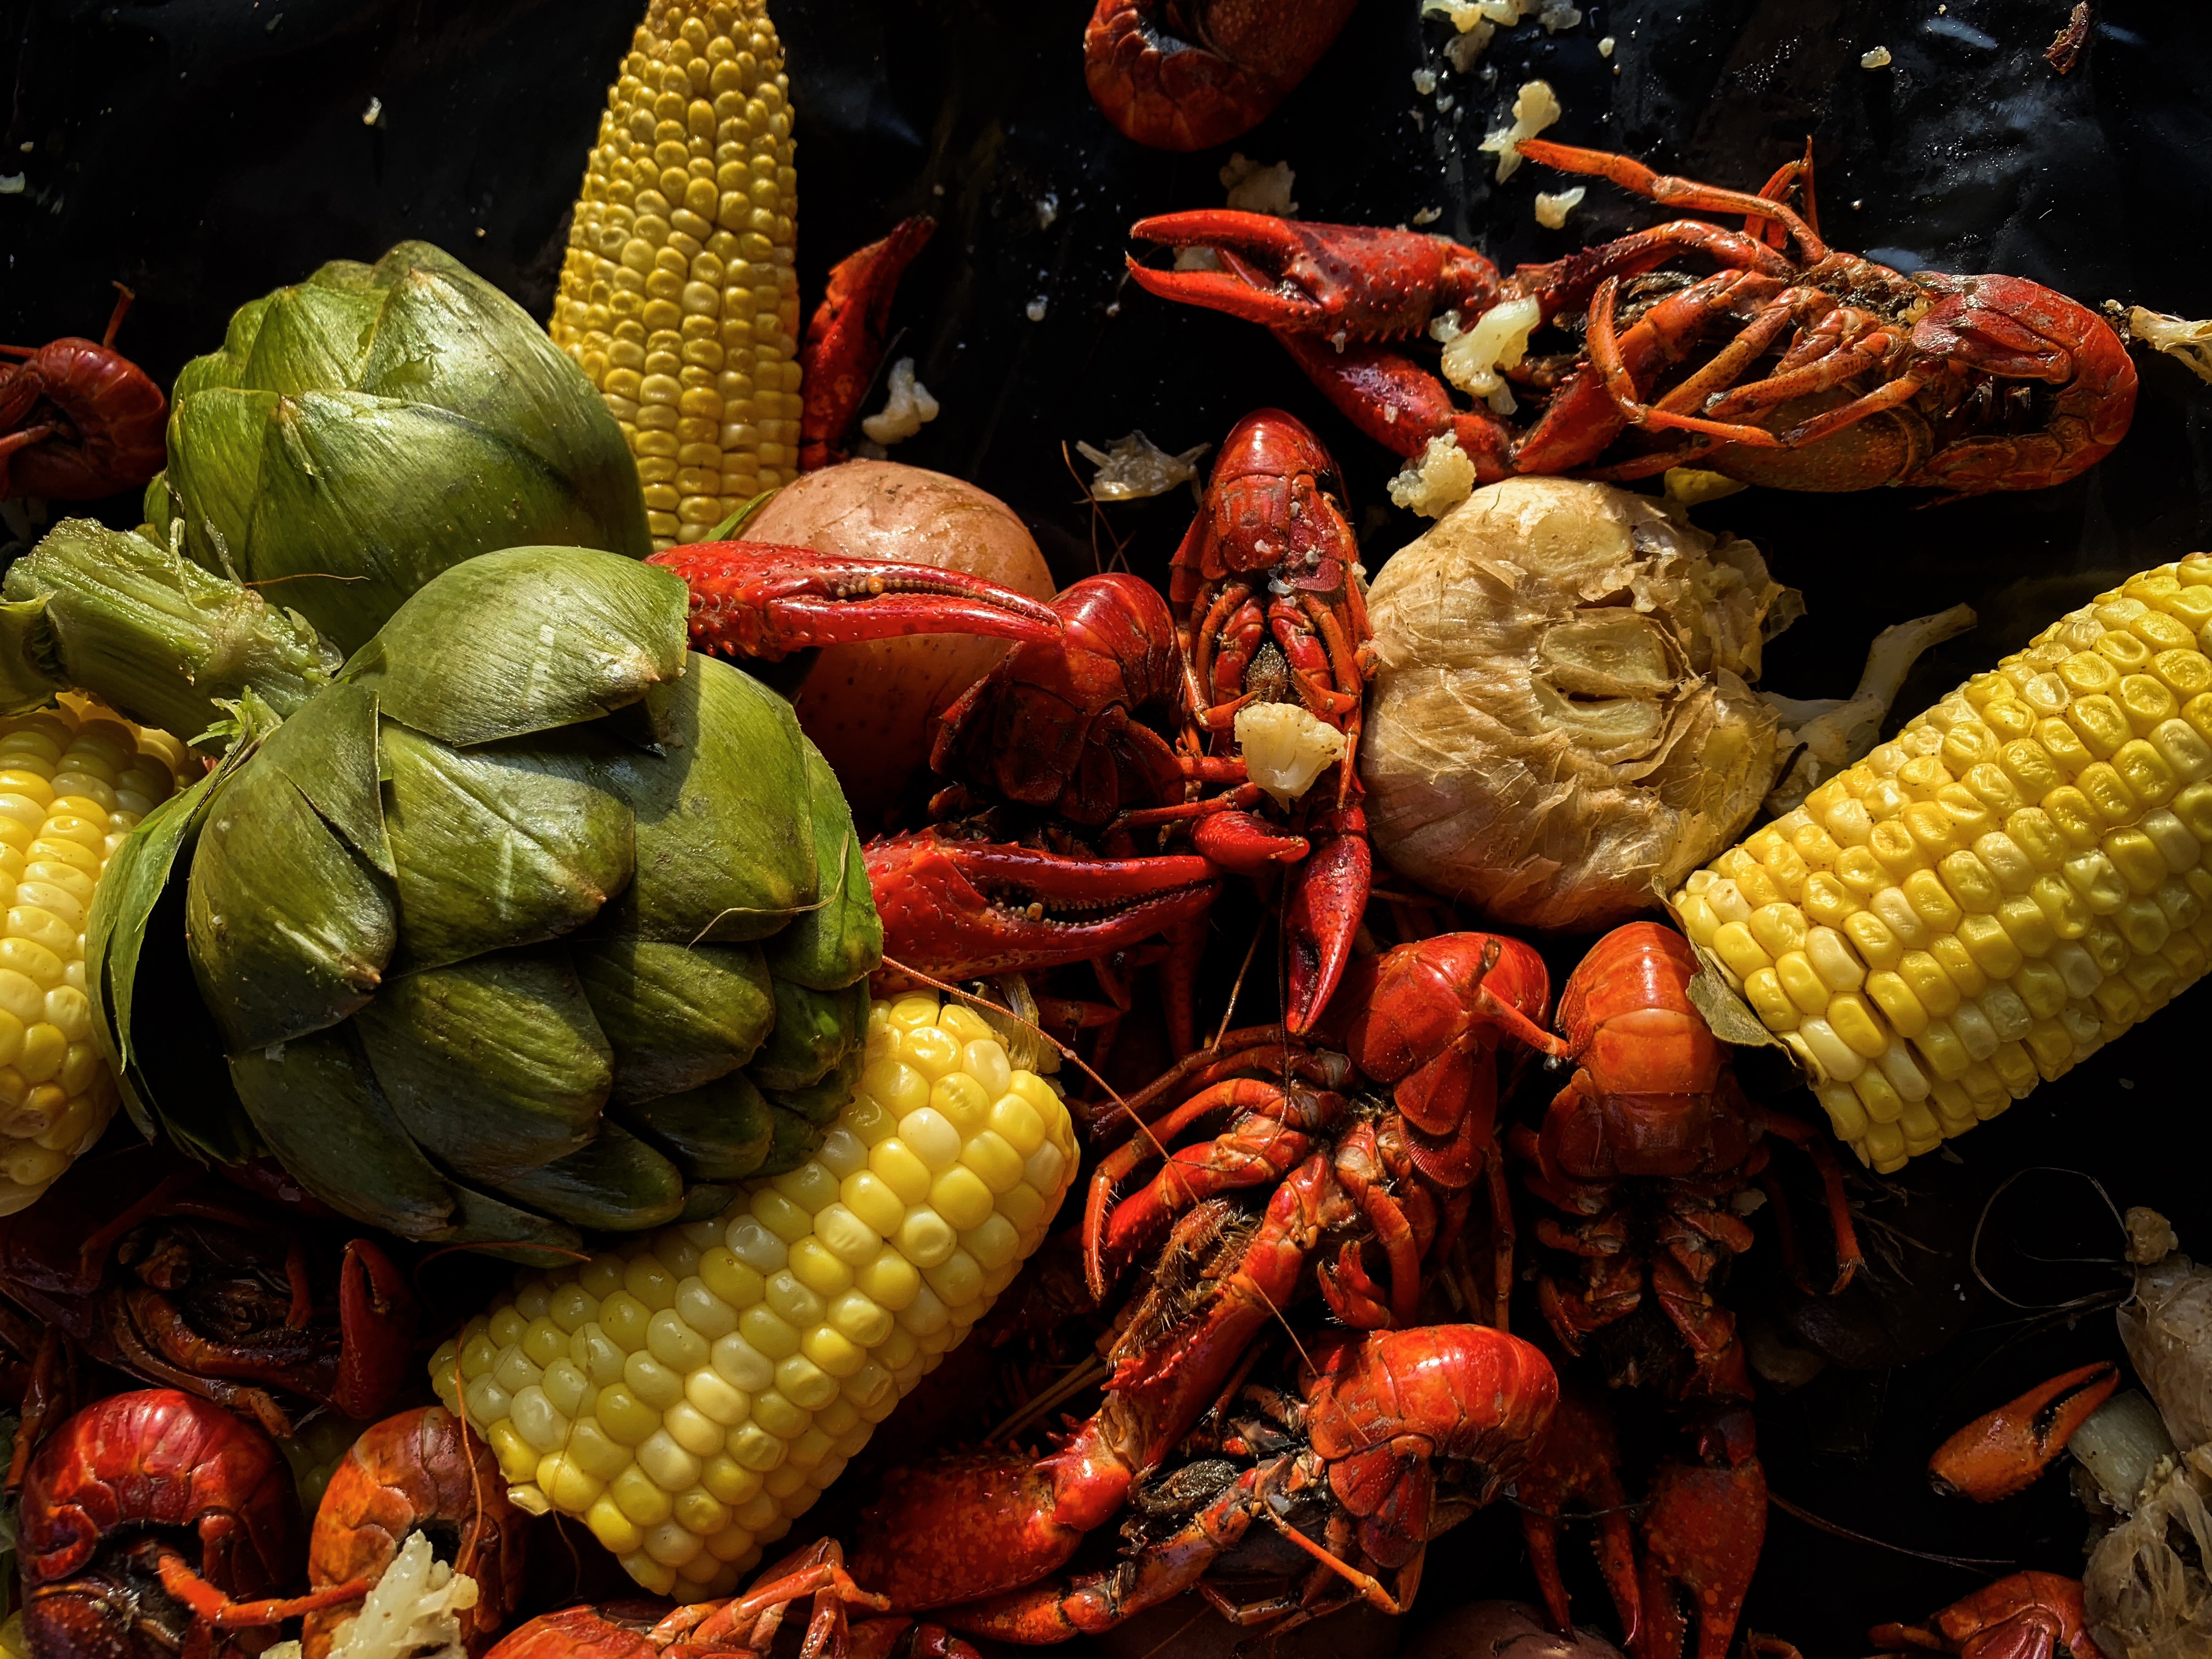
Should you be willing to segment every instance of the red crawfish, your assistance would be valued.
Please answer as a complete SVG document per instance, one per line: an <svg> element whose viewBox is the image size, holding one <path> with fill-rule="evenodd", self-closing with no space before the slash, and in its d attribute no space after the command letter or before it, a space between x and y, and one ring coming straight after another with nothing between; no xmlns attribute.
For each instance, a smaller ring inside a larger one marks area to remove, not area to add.
<svg viewBox="0 0 2212 1659"><path fill-rule="evenodd" d="M2063 483L2105 457L2129 429L2137 389L2136 372L2110 323L2070 298L2017 276L1904 273L1826 246L1814 222L1809 161L1784 167L1758 195L1659 174L1630 158L1530 139L1520 153L1545 165L1604 178L1667 206L1744 217L1744 231L1684 218L1503 276L1476 251L1417 233L1302 223L1221 210L1154 216L1132 227L1140 239L1218 250L1220 270L1130 270L1148 290L1267 325L1322 391L1366 434L1409 459L1439 435L1452 435L1484 483L1531 471L1632 479L1689 462L1753 483L1802 490L1852 490L1887 484L1942 489L1949 498ZM1581 350L1529 358L1504 374L1522 393L1545 399L1539 416L1522 428L1486 408L1456 409L1442 381L1391 343L1455 309L1464 325L1501 302L1535 301L1537 322L1582 320ZM1694 252L1722 268L1695 281L1659 267ZM1624 453L1612 447L1633 427L1638 439ZM1802 215L1785 200L1802 189Z"/></svg>
<svg viewBox="0 0 2212 1659"><path fill-rule="evenodd" d="M88 501L144 486L165 465L167 402L160 387L137 367L113 349L116 335L135 295L118 283L118 299L100 341L70 337L35 348L0 345L0 355L20 360L0 367L0 499L13 495Z"/></svg>
<svg viewBox="0 0 2212 1659"><path fill-rule="evenodd" d="M886 349L891 304L904 269L927 243L937 225L933 218L919 216L903 220L889 235L852 253L831 270L823 299L809 321L800 354L802 373L800 469L811 471L848 459L842 447Z"/></svg>
<svg viewBox="0 0 2212 1659"><path fill-rule="evenodd" d="M1725 1052L1687 995L1698 962L1680 934L1645 921L1607 933L1574 970L1562 993L1548 1054L1576 1068L1536 1129L1517 1125L1508 1137L1528 1190L1566 1218L1539 1221L1538 1242L1580 1264L1576 1284L1541 1275L1539 1304L1559 1342L1578 1356L1594 1336L1638 1310L1648 1291L1688 1355L1671 1391L1693 1414L1698 1461L1662 1462L1643 1516L1641 1577L1632 1583L1620 1569L1620 1529L1609 1525L1601 1535L1601 1558L1638 1659L1672 1659L1682 1651L1687 1624L1676 1597L1686 1594L1696 1617L1699 1659L1724 1656L1762 1544L1767 1499L1750 1415L1751 1379L1734 1318L1711 1295L1715 1279L1753 1239L1731 1200L1767 1167L1769 1134L1804 1147L1822 1177L1837 1243L1838 1292L1860 1265L1855 1233L1834 1159L1808 1125L1751 1104L1736 1084ZM1565 1626L1568 1604L1550 1543L1562 1502L1571 1497L1614 1509L1610 1458L1593 1437L1611 1432L1599 1409L1566 1420L1537 1460L1525 1524L1553 1621Z"/></svg>
<svg viewBox="0 0 2212 1659"><path fill-rule="evenodd" d="M2027 1571L2009 1575L1947 1607L1920 1625L1887 1624L1874 1627L1868 1638L1887 1656L1954 1655L1966 1659L2103 1659L2103 1654L2088 1633L2081 1581L2046 1572ZM1776 1659L1802 1659L1795 1645L1777 1638L1753 1635L1748 1642L1748 1653Z"/></svg>
<svg viewBox="0 0 2212 1659"><path fill-rule="evenodd" d="M1147 1504L1158 1531L1118 1566L1063 1584L1051 1576L1068 1553L1025 1490L973 1464L895 1475L884 1503L867 1514L854 1573L865 1583L883 1588L895 1609L930 1610L956 1630L1021 1644L1051 1644L1102 1631L1194 1587L1254 1526L1271 1526L1315 1564L1294 1592L1238 1613L1251 1623L1274 1617L1278 1630L1362 1602L1401 1615L1413 1601L1428 1540L1496 1493L1543 1434L1558 1397L1549 1363L1528 1343L1483 1326L1450 1325L1330 1336L1313 1345L1295 1395L1251 1387L1221 1449L1252 1459L1242 1472L1214 1462L1215 1478L1163 1482L1184 1500ZM1036 1472L1064 1466L1079 1455L1073 1444Z"/></svg>
<svg viewBox="0 0 2212 1659"><path fill-rule="evenodd" d="M1084 40L1085 78L1094 100L1115 127L1137 143L1172 150L1200 150L1233 139L1258 124L1307 76L1339 33L1355 9L1356 0L1098 0Z"/></svg>
<svg viewBox="0 0 2212 1659"><path fill-rule="evenodd" d="M289 1617L361 1599L368 1586L360 1579L293 1600L265 1598L293 1579L297 1562L290 1470L262 1431L215 1404L170 1389L114 1395L79 1413L47 1440L30 1463L21 1491L18 1551L22 1561L26 1633L35 1659L96 1656L113 1659L226 1659L258 1653L276 1638L272 1627Z"/></svg>
<svg viewBox="0 0 2212 1659"><path fill-rule="evenodd" d="M792 1606L811 1598L811 1608L799 1654L805 1659L979 1659L974 1648L933 1625L917 1625L905 1618L850 1620L852 1609L879 1613L884 1600L861 1589L845 1571L841 1547L827 1538L764 1570L744 1595L671 1609L666 1603L641 1601L571 1607L533 1619L494 1648L487 1659L766 1659Z"/></svg>
<svg viewBox="0 0 2212 1659"><path fill-rule="evenodd" d="M431 1406L403 1412L370 1427L359 1437L334 1471L319 1507L308 1547L308 1583L319 1592L349 1582L372 1587L381 1579L410 1534L428 1535L436 1556L477 1582L477 1601L460 1616L461 1638L471 1654L480 1654L491 1644L523 1592L525 1517L506 1498L507 1484L489 1449L444 1408ZM306 1659L325 1659L337 1626L355 1613L352 1607L333 1607L307 1615L301 1644Z"/></svg>

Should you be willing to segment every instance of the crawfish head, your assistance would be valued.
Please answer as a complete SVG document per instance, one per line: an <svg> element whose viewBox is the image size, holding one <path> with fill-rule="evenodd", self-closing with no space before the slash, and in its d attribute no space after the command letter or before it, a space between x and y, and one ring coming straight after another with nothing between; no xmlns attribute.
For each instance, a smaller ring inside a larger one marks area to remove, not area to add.
<svg viewBox="0 0 2212 1659"><path fill-rule="evenodd" d="M33 1653L155 1654L179 1648L197 1615L166 1589L158 1561L172 1538L197 1538L198 1577L222 1595L258 1596L283 1585L292 1566L291 1484L285 1464L267 1436L216 1405L173 1390L156 1389L112 1396L76 1414L47 1441L29 1465L22 1490L19 1544L23 1566L27 1629ZM266 1638L239 1632L215 1651L257 1651Z"/></svg>
<svg viewBox="0 0 2212 1659"><path fill-rule="evenodd" d="M1357 558L1357 543L1341 512L1344 490L1332 459L1303 422L1279 410L1261 410L1246 416L1229 434L1212 473L1200 530L1204 569L1207 577L1274 568L1291 585L1322 591L1342 586L1345 566Z"/></svg>
<svg viewBox="0 0 2212 1659"><path fill-rule="evenodd" d="M1430 1535L1433 1461L1459 1464L1484 1503L1519 1469L1547 1431L1558 1403L1558 1381L1548 1362L1530 1344L1486 1327L1453 1324L1343 1337L1316 1351L1304 1383L1310 1403L1305 1425L1315 1451L1328 1461L1330 1489L1348 1511L1359 1519L1361 1548L1374 1560L1393 1567L1411 1560Z"/></svg>
<svg viewBox="0 0 2212 1659"><path fill-rule="evenodd" d="M935 977L958 979L1045 968L1110 956L1202 912L1212 901L1219 881L1207 860L1188 855L1127 859L1086 859L994 843L957 842L925 830L877 841L866 848L865 860L884 928L886 956Z"/></svg>

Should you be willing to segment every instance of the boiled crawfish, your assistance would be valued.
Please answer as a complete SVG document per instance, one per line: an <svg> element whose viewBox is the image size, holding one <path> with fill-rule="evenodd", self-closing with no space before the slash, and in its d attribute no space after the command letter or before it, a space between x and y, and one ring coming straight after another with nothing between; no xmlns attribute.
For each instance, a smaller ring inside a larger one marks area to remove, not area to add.
<svg viewBox="0 0 2212 1659"><path fill-rule="evenodd" d="M1923 1625L1887 1624L1874 1627L1868 1638L1888 1656L1936 1654L1962 1656L1962 1659L2104 1659L2088 1632L2081 1582L2048 1572L2026 1571L1999 1579L1934 1614ZM1795 1645L1773 1637L1753 1636L1747 1644L1750 1654L1779 1659L1802 1659Z"/></svg>
<svg viewBox="0 0 2212 1659"><path fill-rule="evenodd" d="M1748 1411L1751 1380L1733 1316L1714 1301L1711 1286L1725 1265L1753 1241L1730 1201L1768 1164L1765 1136L1777 1135L1806 1149L1824 1182L1839 1265L1832 1291L1841 1291L1861 1263L1855 1232L1833 1157L1808 1126L1751 1104L1736 1085L1723 1049L1687 996L1698 963L1680 935L1648 921L1614 929L1580 963L1562 993L1549 1054L1577 1069L1553 1101L1540 1130L1516 1125L1507 1138L1529 1191L1570 1218L1537 1223L1539 1243L1580 1262L1577 1282L1568 1285L1547 1272L1539 1279L1539 1303L1556 1337L1573 1355L1641 1307L1647 1285L1687 1359L1668 1383L1692 1416L1699 1461L1664 1462L1655 1479L1642 1524L1643 1560L1638 1584L1618 1571L1619 1531L1601 1534L1601 1553L1637 1659L1674 1659L1687 1627L1675 1595L1688 1591L1696 1612L1700 1659L1723 1659L1763 1538L1766 1494ZM1554 1623L1567 1627L1567 1596L1553 1562L1552 1540L1562 1502L1577 1495L1602 1510L1617 1508L1609 1455L1594 1455L1587 1424L1583 1443L1559 1434L1535 1466L1541 1497L1524 1495L1524 1521ZM1633 1358L1617 1367L1616 1382L1641 1380ZM1779 1214L1783 1194L1768 1181Z"/></svg>
<svg viewBox="0 0 2212 1659"><path fill-rule="evenodd" d="M1052 1521L1004 1529L992 1523L1009 1495L999 1478L974 1464L954 1474L894 1474L884 1504L868 1512L854 1571L862 1583L882 1587L894 1608L933 1609L952 1627L1017 1643L1047 1644L1104 1629L1195 1586L1256 1522L1270 1525L1316 1564L1293 1593L1231 1613L1243 1623L1279 1620L1278 1630L1363 1601L1394 1614L1405 1612L1418 1585L1425 1544L1507 1481L1548 1425L1558 1388L1549 1365L1533 1346L1488 1327L1454 1325L1330 1336L1311 1345L1295 1398L1256 1387L1243 1394L1255 1409L1233 1421L1218 1449L1250 1461L1242 1470L1218 1459L1177 1471L1147 1511L1172 1520L1115 1568L1066 1583L1038 1583L1066 1559ZM909 1529L922 1497L952 1512L927 1531ZM917 1550L916 1537L936 1537L961 1553ZM1049 1462L1061 1465L1082 1456L1073 1445ZM1048 1479L1042 1466L1028 1485Z"/></svg>
<svg viewBox="0 0 2212 1659"><path fill-rule="evenodd" d="M766 1659L793 1604L811 1599L811 1607L799 1659L978 1659L974 1649L936 1626L895 1617L849 1623L851 1608L879 1613L884 1601L858 1586L845 1571L840 1546L825 1539L764 1570L743 1596L672 1609L661 1602L636 1601L571 1607L532 1620L494 1648L488 1659Z"/></svg>
<svg viewBox="0 0 2212 1659"><path fill-rule="evenodd" d="M854 1567L862 1582L891 1590L895 1607L918 1611L1034 1586L1065 1563L1086 1534L1117 1513L1134 1483L1158 1468L1258 1356L1255 1343L1302 1291L1307 1263L1332 1234L1344 1242L1320 1282L1333 1309L1367 1328L1412 1323L1429 1263L1455 1233L1489 1148L1498 1052L1510 1041L1539 1038L1549 988L1540 961L1525 945L1474 934L1426 940L1353 967L1325 1030L1344 1052L1293 1042L1279 1025L1230 1034L1128 1103L1139 1114L1163 1098L1189 1097L1101 1166L1085 1213L1091 1286L1102 1298L1121 1268L1159 1246L1157 1272L1114 1347L1104 1404L1042 1462L1006 1453L896 1473ZM1112 1188L1140 1168L1145 1152L1218 1112L1231 1115L1220 1136L1176 1152L1173 1169L1115 1206ZM1346 1095L1357 1064L1396 1096L1390 1109L1356 1112ZM920 1559L895 1540L945 1533L958 1545ZM1382 1264L1371 1272L1363 1256L1371 1243Z"/></svg>
<svg viewBox="0 0 2212 1659"><path fill-rule="evenodd" d="M1194 820L1193 845L1224 868L1251 874L1287 863L1283 925L1289 960L1285 1023L1295 1035L1310 1029L1334 993L1366 905L1372 870L1355 763L1364 696L1374 661L1354 537L1342 511L1345 494L1333 459L1304 424L1279 410L1262 410L1242 420L1222 445L1204 503L1174 556L1170 586L1198 726L1212 733L1216 754L1230 748L1237 714L1254 704L1289 704L1342 735L1340 755L1296 804L1292 835L1241 809L1212 812ZM1239 805L1257 801L1259 787L1248 782L1239 793Z"/></svg>
<svg viewBox="0 0 2212 1659"><path fill-rule="evenodd" d="M68 1339L96 1359L249 1414L273 1434L288 1437L302 1401L359 1417L374 1416L402 1383L410 1365L416 1309L404 1275L373 1239L351 1238L337 1254L335 1284L327 1281L301 1228L266 1205L156 1147L143 1146L76 1164L35 1206L0 1220L0 1292L45 1323L49 1343ZM36 1425L27 1421L26 1444L36 1439Z"/></svg>
<svg viewBox="0 0 2212 1659"><path fill-rule="evenodd" d="M438 1558L477 1582L477 1601L460 1616L461 1638L471 1655L489 1649L523 1591L525 1517L506 1498L507 1484L488 1448L441 1407L405 1411L370 1427L358 1437L334 1472L320 1502L308 1542L308 1582L318 1592L350 1583L373 1588L392 1565L409 1536L420 1531L428 1536ZM332 1607L308 1613L301 1630L304 1659L325 1659L338 1626L355 1614L354 1607Z"/></svg>
<svg viewBox="0 0 2212 1659"><path fill-rule="evenodd" d="M2074 1435L2118 1389L2121 1376L2117 1364L2106 1360L2054 1376L1963 1427L1945 1440L1929 1462L1931 1483L1941 1495L1963 1495L1985 1504L2015 1495L2034 1482L2063 1453Z"/></svg>
<svg viewBox="0 0 2212 1659"><path fill-rule="evenodd" d="M1119 130L1135 142L1171 150L1198 150L1231 141L1258 124L1305 77L1348 21L1357 0L1098 0L1084 40L1085 78L1095 102Z"/></svg>
<svg viewBox="0 0 2212 1659"><path fill-rule="evenodd" d="M20 360L0 367L0 500L12 495L86 501L143 487L165 465L167 402L161 389L143 371L113 350L116 336L135 295L118 283L118 298L100 341L64 337L37 348L0 345L0 356Z"/></svg>
<svg viewBox="0 0 2212 1659"><path fill-rule="evenodd" d="M260 1652L283 1620L362 1598L368 1584L357 1579L300 1599L265 1599L291 1580L297 1564L291 1474L272 1442L250 1423L206 1401L166 1389L112 1395L77 1413L49 1438L31 1462L22 1489L18 1549L22 1559L26 1632L36 1659L94 1654L120 1659L224 1659ZM188 1530L192 1544L183 1548L168 1540Z"/></svg>
<svg viewBox="0 0 2212 1659"><path fill-rule="evenodd" d="M1756 195L1659 174L1627 157L1525 139L1520 153L1545 165L1601 177L1667 205L1746 218L1745 231L1679 219L1503 278L1476 251L1415 233L1305 224L1218 210L1141 220L1131 234L1176 246L1216 248L1219 271L1130 270L1151 290L1269 325L1311 379L1361 430L1403 456L1419 456L1431 438L1449 434L1474 463L1479 483L1533 471L1633 479L1688 462L1751 482L1802 490L1850 490L1887 484L1942 489L1948 498L2063 483L2102 459L2128 430L2137 378L2119 337L2103 318L2063 295L2019 277L1901 272L1827 247L1814 227L1809 161L1786 166ZM1428 327L1433 317L1455 310L1464 325L1500 304L1532 301L1531 324L1580 324L1583 350L1530 358L1504 368L1504 379L1546 402L1534 422L1518 430L1490 409L1457 410L1442 382L1387 342ZM1650 272L1692 252L1722 267L1702 279ZM1642 451L1600 462L1631 426L1650 441ZM1802 188L1804 214L1786 204Z"/></svg>
<svg viewBox="0 0 2212 1659"><path fill-rule="evenodd" d="M886 349L890 307L902 272L933 234L936 221L925 216L904 219L889 235L850 254L830 270L823 299L810 319L800 351L802 396L800 470L811 471L848 459L842 447Z"/></svg>

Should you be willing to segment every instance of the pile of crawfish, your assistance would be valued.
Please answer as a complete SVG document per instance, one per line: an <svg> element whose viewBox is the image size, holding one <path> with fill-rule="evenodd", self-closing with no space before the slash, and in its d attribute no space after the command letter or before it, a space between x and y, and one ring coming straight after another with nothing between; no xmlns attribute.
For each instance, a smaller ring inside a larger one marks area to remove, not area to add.
<svg viewBox="0 0 2212 1659"><path fill-rule="evenodd" d="M1502 1494L1519 1507L1534 1592L1568 1630L1561 1527L1587 1522L1620 1638L1639 1659L1729 1650L1769 1513L1745 1343L1723 1293L1765 1195L1788 1270L1808 1295L1840 1292L1863 1265L1851 1203L1823 1134L1748 1097L1689 992L1698 963L1669 927L1632 921L1591 946L1554 998L1544 957L1527 941L1439 924L1437 904L1374 890L1356 760L1371 656L1358 548L1333 460L1295 416L1267 409L1229 433L1165 592L1125 573L1088 577L1053 600L1060 635L1018 644L944 716L930 822L866 850L887 940L883 983L979 985L1022 1021L1085 1042L1095 1077L1152 966L1173 1063L1137 1091L1090 1098L1093 1164L1060 1261L1031 1271L1037 1329L1098 1335L1100 1357L1028 1414L1097 1394L1039 1455L1008 1446L889 1469L851 1544L824 1537L769 1570L746 1596L704 1608L587 1602L524 1623L526 1531L487 1451L439 1408L410 1407L351 1437L306 1530L282 1440L398 1405L428 1341L410 1279L374 1239L341 1239L297 1192L256 1193L149 1152L87 1158L41 1205L0 1224L0 1341L10 1346L25 1636L37 1658L258 1653L294 1618L315 1659L415 1532L477 1587L452 1639L494 1659L766 1654L791 1608L803 1611L805 1652L956 1654L1096 1634L1189 1592L1256 1637L1365 1606L1395 1616L1413 1606L1430 1541ZM1530 471L1629 479L1686 463L1788 489L1928 486L1954 495L2053 484L2094 464L2126 429L2136 379L2118 336L2093 312L2019 278L1900 273L1826 246L1800 166L1751 195L1655 175L1629 160L1530 141L1522 153L1745 228L1680 219L1510 276L1443 238L1218 211L1143 220L1139 239L1214 251L1212 269L1131 269L1146 289L1265 325L1358 429L1407 458L1449 435L1486 481ZM1128 130L1192 147L1241 131L1304 74L1351 9L1334 4L1273 56L1170 33L1223 8L1101 0L1089 46L1091 86ZM161 393L114 353L106 340L57 342L0 372L0 487L93 495L141 483L160 462ZM1897 1648L2094 1659L2072 1582L2022 1573L1880 1640ZM1523 416L1466 408L1395 343L1438 316L1528 301L1572 348L1508 368ZM1231 879L1257 882L1281 949L1280 1018L1200 1037L1196 1015L1209 908ZM1960 1478L2002 1487L2046 1464L2111 1382L2070 1377L1996 1415ZM1273 793L1246 775L1239 715L1285 705L1333 734L1334 757L1299 793ZM1606 1386L1650 1389L1674 1427L1644 1490L1630 1492ZM1778 1141L1818 1178L1826 1228L1789 1226Z"/></svg>

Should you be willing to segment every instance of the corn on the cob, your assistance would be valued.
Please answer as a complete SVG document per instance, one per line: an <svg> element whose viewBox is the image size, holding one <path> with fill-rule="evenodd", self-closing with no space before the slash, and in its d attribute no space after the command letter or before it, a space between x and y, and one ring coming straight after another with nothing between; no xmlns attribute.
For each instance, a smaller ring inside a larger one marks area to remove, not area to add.
<svg viewBox="0 0 2212 1659"><path fill-rule="evenodd" d="M2160 1007L2212 963L2212 872L2202 862L2212 818L2212 555L2147 570L2057 622L1991 672L1978 675L1790 812L1692 876L1674 902L1688 933L1808 1070L1838 1136L1883 1172L1997 1114Z"/></svg>
<svg viewBox="0 0 2212 1659"><path fill-rule="evenodd" d="M744 1196L713 1221L671 1226L574 1268L531 1277L434 1356L431 1377L442 1399L487 1439L520 1506L580 1516L641 1585L688 1601L727 1594L860 1449L876 1425L984 1312L1044 1237L1079 1161L1069 1113L1042 1079L1012 1066L994 1031L970 1011L923 994L873 1005L862 1081L813 1159L784 1176L750 1183Z"/></svg>
<svg viewBox="0 0 2212 1659"><path fill-rule="evenodd" d="M0 881L11 896L0 931L0 1215L29 1205L103 1133L117 1103L116 1085L95 1044L85 984L85 924L97 884L114 849L140 817L171 793L186 752L167 733L137 728L81 697L64 706L0 721Z"/></svg>
<svg viewBox="0 0 2212 1659"><path fill-rule="evenodd" d="M747 499L796 476L799 434L799 297L794 264L796 190L787 76L763 0L653 0L610 96L577 203L550 332L603 394L635 454L656 547L699 541Z"/></svg>

